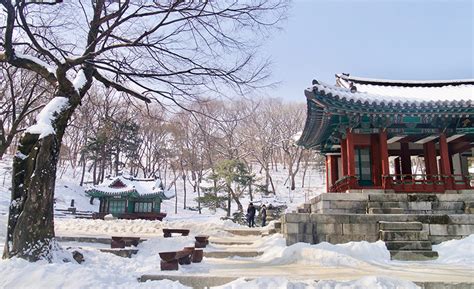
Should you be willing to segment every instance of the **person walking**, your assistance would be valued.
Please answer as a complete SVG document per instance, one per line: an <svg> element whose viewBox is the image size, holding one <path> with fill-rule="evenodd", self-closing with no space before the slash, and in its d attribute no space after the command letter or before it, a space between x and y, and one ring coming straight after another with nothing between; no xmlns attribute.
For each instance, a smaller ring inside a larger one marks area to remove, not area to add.
<svg viewBox="0 0 474 289"><path fill-rule="evenodd" d="M247 209L248 222L248 226L251 227L255 227L255 222L254 217L255 219L256 210L252 203L250 203Z"/></svg>
<svg viewBox="0 0 474 289"><path fill-rule="evenodd" d="M263 204L261 208L260 213L262 220L262 227L264 227L266 225L267 211L265 204Z"/></svg>

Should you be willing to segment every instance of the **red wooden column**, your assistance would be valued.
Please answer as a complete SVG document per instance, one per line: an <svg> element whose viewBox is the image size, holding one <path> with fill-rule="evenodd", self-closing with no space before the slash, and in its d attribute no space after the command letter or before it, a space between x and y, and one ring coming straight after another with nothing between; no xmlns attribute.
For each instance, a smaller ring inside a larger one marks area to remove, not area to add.
<svg viewBox="0 0 474 289"><path fill-rule="evenodd" d="M341 145L341 152L342 164L342 168L343 176L340 177L346 176L348 175L347 160L347 150L346 139L342 139L342 137L340 141Z"/></svg>
<svg viewBox="0 0 474 289"><path fill-rule="evenodd" d="M326 192L330 192L330 189L332 185L330 175L330 167L329 156L326 155L325 159L326 177Z"/></svg>
<svg viewBox="0 0 474 289"><path fill-rule="evenodd" d="M355 176L355 160L354 141L354 136L352 132L348 129L347 132L346 144L347 148L347 161L348 175L353 176Z"/></svg>
<svg viewBox="0 0 474 289"><path fill-rule="evenodd" d="M387 137L387 133L385 130L381 130L379 134L379 139L380 159L381 165L382 183L382 187L385 189L390 189L391 187L391 182L389 178L390 171L389 170L389 159L388 148Z"/></svg>
<svg viewBox="0 0 474 289"><path fill-rule="evenodd" d="M404 177L407 178L411 178L412 171L411 164L410 152L409 148L409 144L405 142L406 143L400 143L401 145L401 152L400 156L401 160L401 170L403 175L409 175L409 177Z"/></svg>
<svg viewBox="0 0 474 289"><path fill-rule="evenodd" d="M370 138L370 147L372 163L372 181L375 187L376 186L382 186L381 169L380 151L379 142L379 136L376 134L372 134Z"/></svg>
<svg viewBox="0 0 474 289"><path fill-rule="evenodd" d="M436 151L435 144L433 141L429 141L431 142L428 142L423 145L424 153L425 166L426 170L426 174L428 175L428 179L434 178L433 177L433 175L437 175L438 173L437 163L436 158Z"/></svg>
<svg viewBox="0 0 474 289"><path fill-rule="evenodd" d="M326 174L327 192L329 192L332 185L333 185L337 182L338 176L338 164L337 159L338 159L336 155L327 155L326 158Z"/></svg>
<svg viewBox="0 0 474 289"><path fill-rule="evenodd" d="M448 150L448 146L446 136L444 133L441 133L439 137L440 159L441 174L447 177L446 180L446 187L447 189L451 189L453 184L451 168L451 157Z"/></svg>

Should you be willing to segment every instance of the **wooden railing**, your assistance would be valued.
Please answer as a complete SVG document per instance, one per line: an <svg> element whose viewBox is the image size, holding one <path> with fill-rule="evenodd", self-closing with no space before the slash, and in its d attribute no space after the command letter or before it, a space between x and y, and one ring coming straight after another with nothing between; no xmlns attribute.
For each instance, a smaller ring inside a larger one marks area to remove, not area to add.
<svg viewBox="0 0 474 289"><path fill-rule="evenodd" d="M346 176L340 179L330 187L329 192L345 192L351 189L375 188L392 189L398 192L436 192L441 193L447 190L457 190L474 189L473 176L457 175L438 175L415 174L409 175L397 174L383 175L383 187L367 186L360 186L357 177L353 176Z"/></svg>
<svg viewBox="0 0 474 289"><path fill-rule="evenodd" d="M359 187L358 182L358 178L354 176L344 176L344 177L335 182L331 187L330 186L329 192L345 192L350 189L358 189Z"/></svg>
<svg viewBox="0 0 474 289"><path fill-rule="evenodd" d="M457 175L438 175L415 174L409 175L395 174L391 174L387 176L383 176L386 187L394 190L397 192L444 192L447 190L455 190L470 189L472 188L471 181L471 176Z"/></svg>

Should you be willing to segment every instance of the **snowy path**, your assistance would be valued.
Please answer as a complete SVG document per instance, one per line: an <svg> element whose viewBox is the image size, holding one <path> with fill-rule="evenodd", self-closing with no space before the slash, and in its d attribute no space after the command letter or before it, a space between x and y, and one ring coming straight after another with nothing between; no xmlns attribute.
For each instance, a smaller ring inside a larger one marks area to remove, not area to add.
<svg viewBox="0 0 474 289"><path fill-rule="evenodd" d="M445 265L435 265L413 264L398 266L361 266L356 268L344 267L331 267L311 265L296 264L282 265L269 265L251 260L215 259L209 258L205 261L212 267L207 274L214 276L237 277L245 276L250 278L265 277L283 277L295 281L312 279L313 280L339 280L343 281L359 279L365 276L389 276L393 278L408 280L415 282L446 282L450 283L463 282L474 282L474 278L472 275L472 268L463 268Z"/></svg>
<svg viewBox="0 0 474 289"><path fill-rule="evenodd" d="M310 279L317 280L352 280L359 279L365 276L388 276L399 279L409 280L415 282L446 282L450 283L461 282L474 282L473 271L473 266L456 266L444 264L437 264L433 262L402 262L392 261L388 264L380 263L372 263L360 264L356 267L352 266L324 266L320 265L299 263L285 264L274 264L273 261L260 260L265 258L229 258L225 259L207 258L206 262L211 268L207 274L216 276L235 277L245 276L250 278L263 277L284 277L290 280L306 280ZM234 245L230 246L214 245L217 249L234 250L259 250L263 249L258 243L260 237L240 236L224 238L228 242L248 242L252 240L256 241L257 245Z"/></svg>

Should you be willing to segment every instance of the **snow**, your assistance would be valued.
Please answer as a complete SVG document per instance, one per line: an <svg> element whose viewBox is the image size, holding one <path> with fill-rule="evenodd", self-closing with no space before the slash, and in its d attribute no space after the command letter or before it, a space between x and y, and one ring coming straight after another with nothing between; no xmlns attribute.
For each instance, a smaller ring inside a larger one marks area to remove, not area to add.
<svg viewBox="0 0 474 289"><path fill-rule="evenodd" d="M275 239L270 242L271 246L265 249L263 254L258 260L268 262L272 264L293 264L295 263L307 265L336 266L351 266L356 267L364 263L377 262L384 263L390 261L390 253L386 248L384 242L380 241L374 243L370 243L365 241L340 244L335 245L325 242L314 245L306 243L297 243L287 247L283 239Z"/></svg>
<svg viewBox="0 0 474 289"><path fill-rule="evenodd" d="M56 71L56 67L52 66L44 61L34 56L15 52L15 56L18 58L21 58L26 59L32 61L48 70L51 74L55 75Z"/></svg>
<svg viewBox="0 0 474 289"><path fill-rule="evenodd" d="M60 113L62 110L66 109L69 104L69 100L65 97L61 97L57 96L52 99L41 111L36 117L36 123L26 129L26 132L32 134L39 134L40 139L55 133L52 124L55 115Z"/></svg>
<svg viewBox="0 0 474 289"><path fill-rule="evenodd" d="M306 280L308 281L290 281L285 278L258 278L254 280L248 281L243 278L241 278L235 281L225 285L212 288L215 289L233 289L248 288L271 289L311 289L309 288L318 289L365 289L369 288L390 289L413 289L420 288L412 282L408 281L400 280L388 277L382 277L368 276L360 279L344 282L328 280L316 281Z"/></svg>
<svg viewBox="0 0 474 289"><path fill-rule="evenodd" d="M337 73L338 80L345 88L350 89L352 83L356 87L358 92L362 92L374 95L379 95L388 97L405 98L416 101L444 101L469 100L474 100L474 84L464 84L468 82L474 83L474 79L460 80L442 80L434 81L430 80L426 81L404 80L388 80L372 79L356 77L347 77ZM393 83L393 85L363 84L357 82L360 81L367 81L376 82ZM422 86L420 85L433 84L439 84L441 83L446 85L436 87ZM399 85L401 83L412 84L410 87ZM421 86L412 86L418 84Z"/></svg>
<svg viewBox="0 0 474 289"><path fill-rule="evenodd" d="M446 105L450 103L457 106L472 106L472 101L474 101L474 85L465 85L434 87L406 87L384 86L367 85L357 84L357 92L353 92L348 88L335 86L319 82L306 90L311 92L314 88L327 94L332 93L333 97L337 96L348 101L352 101L380 105L401 105L407 103L412 103L419 106L424 105Z"/></svg>
<svg viewBox="0 0 474 289"><path fill-rule="evenodd" d="M437 245L433 245L433 250L438 252L439 258L434 262L445 264L454 264L474 267L474 234L471 235L460 240L453 240L447 241Z"/></svg>
<svg viewBox="0 0 474 289"><path fill-rule="evenodd" d="M87 80L83 69L80 69L77 74L73 81L73 85L78 92L80 91L87 82Z"/></svg>
<svg viewBox="0 0 474 289"><path fill-rule="evenodd" d="M123 176L119 176L104 180L102 184L89 188L104 192L110 194L117 194L126 193L130 192L135 191L140 195L144 196L150 194L154 194L158 193L163 192L165 196L169 198L174 197L174 192L164 192L160 178L152 179L140 179ZM120 181L125 186L121 187L112 187L115 183Z"/></svg>
<svg viewBox="0 0 474 289"><path fill-rule="evenodd" d="M458 272L467 272L474 265L474 235L461 240L448 241L433 247L441 255L438 260L422 262L411 262L391 261L387 250L383 242L353 242L335 245L324 243L313 245L302 243L287 246L282 235L276 234L257 238L248 250L264 251L263 255L253 258L232 258L224 260L205 258L202 263L179 267L179 271L166 273L177 275L184 274L210 276L226 269L241 279L213 289L250 288L336 288L353 289L372 288L376 289L417 288L404 274L435 276L440 271L439 278L447 278L449 272L457 272L452 278L466 277ZM222 220L223 210L212 213L207 210L201 215L194 211L183 209L180 196L178 214L173 213L176 199L163 201L162 207L169 214L163 222L142 220L100 220L78 219L56 215L55 220L56 236L139 236L148 240L138 245L139 252L131 258L122 258L109 253L103 253L98 250L109 246L103 244L67 242L60 245L68 251L78 250L83 253L86 261L80 265L74 262L63 263L60 256L71 256L60 250L52 263L40 262L32 263L16 258L0 261L0 288L34 288L63 289L102 288L162 288L183 289L188 287L168 280L139 283L136 278L144 274L159 274L160 258L158 252L177 250L193 244L193 236L203 234L222 239L233 238L225 229L241 227L228 220ZM79 210L97 211L97 202L91 205L83 187L78 186L74 170L60 168L57 179L55 208L67 208L72 198ZM12 156L6 156L0 163L0 251L5 240ZM265 203L279 201L289 203L291 198L284 186L284 172L274 174L278 192L277 197L267 198L260 197L254 201ZM191 229L190 236L184 237L163 238L162 229L167 227ZM293 196L294 203L299 203L305 200L304 189L301 194ZM188 192L188 205L195 206L193 192ZM207 250L220 250L219 246L211 244ZM333 275L319 274L323 269ZM244 206L250 200L243 199Z"/></svg>

